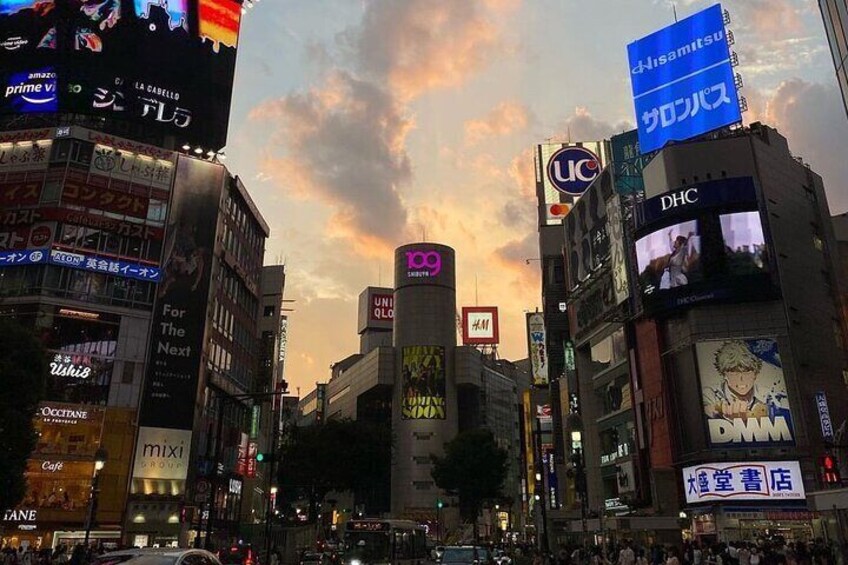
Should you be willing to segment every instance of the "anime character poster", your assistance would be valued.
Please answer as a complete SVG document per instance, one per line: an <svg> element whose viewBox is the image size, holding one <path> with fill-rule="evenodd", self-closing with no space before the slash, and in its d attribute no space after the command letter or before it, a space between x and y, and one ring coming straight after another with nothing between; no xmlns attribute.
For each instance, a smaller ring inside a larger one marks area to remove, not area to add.
<svg viewBox="0 0 848 565"><path fill-rule="evenodd" d="M724 447L741 447L795 445L795 432L778 345L775 339L763 338L759 339L733 339L697 343L696 348L701 381L702 400L710 445Z"/></svg>
<svg viewBox="0 0 848 565"><path fill-rule="evenodd" d="M435 419L442 420L446 418L446 387L445 348L440 346L410 346L402 348L402 416L403 420L424 419Z"/></svg>

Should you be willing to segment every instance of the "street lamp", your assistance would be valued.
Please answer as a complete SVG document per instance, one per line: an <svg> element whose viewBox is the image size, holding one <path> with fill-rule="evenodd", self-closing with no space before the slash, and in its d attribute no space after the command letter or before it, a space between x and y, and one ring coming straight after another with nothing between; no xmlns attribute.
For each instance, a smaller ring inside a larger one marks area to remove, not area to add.
<svg viewBox="0 0 848 565"><path fill-rule="evenodd" d="M571 461L573 466L575 490L580 498L580 502L583 542L586 547L588 540L588 526L587 522L588 508L588 489L582 440L583 425L581 417L577 414L571 414L568 418L567 425L570 430L571 440Z"/></svg>
<svg viewBox="0 0 848 565"><path fill-rule="evenodd" d="M99 493L99 481L100 473L104 467L108 458L108 454L106 450L99 447L95 453L94 472L91 480L89 504L86 518L85 529L84 546L88 548L90 537L90 533L94 517L96 513Z"/></svg>

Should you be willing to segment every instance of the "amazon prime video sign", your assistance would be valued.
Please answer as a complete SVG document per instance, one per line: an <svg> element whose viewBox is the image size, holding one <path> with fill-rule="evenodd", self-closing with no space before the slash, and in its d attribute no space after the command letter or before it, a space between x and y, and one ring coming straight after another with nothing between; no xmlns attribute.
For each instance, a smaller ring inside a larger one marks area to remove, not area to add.
<svg viewBox="0 0 848 565"><path fill-rule="evenodd" d="M643 153L662 148L669 140L682 141L740 121L741 117L738 96L724 24L723 13L719 3L628 45L629 64L640 146Z"/></svg>

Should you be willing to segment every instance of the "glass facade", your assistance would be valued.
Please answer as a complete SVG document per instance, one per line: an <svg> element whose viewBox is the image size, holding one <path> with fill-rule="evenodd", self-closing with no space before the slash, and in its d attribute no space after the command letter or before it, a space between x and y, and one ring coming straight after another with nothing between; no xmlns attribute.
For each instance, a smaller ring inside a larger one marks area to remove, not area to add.
<svg viewBox="0 0 848 565"><path fill-rule="evenodd" d="M819 0L820 7L835 66L837 80L841 90L846 111L848 114L848 0Z"/></svg>

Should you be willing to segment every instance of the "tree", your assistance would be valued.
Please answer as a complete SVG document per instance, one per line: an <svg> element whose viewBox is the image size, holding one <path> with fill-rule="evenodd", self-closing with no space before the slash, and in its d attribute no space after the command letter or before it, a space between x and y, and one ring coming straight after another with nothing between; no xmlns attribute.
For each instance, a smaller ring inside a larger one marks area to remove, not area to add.
<svg viewBox="0 0 848 565"><path fill-rule="evenodd" d="M40 341L30 332L14 320L0 317L0 383L2 390L0 397L0 510L15 508L22 500L26 491L25 473L27 460L35 446L36 438L33 421L37 406L43 395L48 373L47 354Z"/></svg>
<svg viewBox="0 0 848 565"><path fill-rule="evenodd" d="M342 419L331 419L324 423L319 423L294 429L289 440L281 450L278 480L284 503L301 497L309 500L309 520L314 521L318 517L317 505L330 492L354 492L357 496L373 499L389 485L391 454L391 433L388 425Z"/></svg>
<svg viewBox="0 0 848 565"><path fill-rule="evenodd" d="M478 527L477 518L485 502L503 498L503 484L506 479L508 452L497 445L491 432L482 428L462 432L445 445L445 454L442 458L431 454L433 465L431 474L437 486L451 495L458 496L461 516L465 521L472 521L474 540L478 540Z"/></svg>

